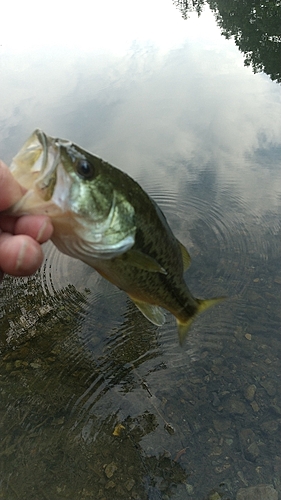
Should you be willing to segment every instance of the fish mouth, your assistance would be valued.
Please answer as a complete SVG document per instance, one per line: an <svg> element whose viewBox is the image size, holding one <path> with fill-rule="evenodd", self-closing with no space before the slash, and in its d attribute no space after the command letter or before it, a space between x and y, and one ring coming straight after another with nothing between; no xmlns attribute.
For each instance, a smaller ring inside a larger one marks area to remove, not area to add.
<svg viewBox="0 0 281 500"><path fill-rule="evenodd" d="M50 173L51 162L49 156L49 148L51 144L50 138L41 130L37 129L32 133L15 157L14 157L10 166L10 170L21 186L27 190L32 189L38 182L40 183L45 175Z"/></svg>
<svg viewBox="0 0 281 500"><path fill-rule="evenodd" d="M33 134L34 135L36 136L38 140L42 147L41 170L44 170L46 166L48 157L48 140L46 135L42 130L38 129L36 129Z"/></svg>
<svg viewBox="0 0 281 500"><path fill-rule="evenodd" d="M41 148L41 164L38 165L38 170L35 171L38 173L35 183L36 188L38 189L40 193L42 198L46 201L50 200L53 194L57 180L57 168L59 164L60 160L60 148L55 139L46 135L41 129L37 129L34 133ZM32 169L30 169L34 171L35 165Z"/></svg>
<svg viewBox="0 0 281 500"><path fill-rule="evenodd" d="M60 143L64 141L48 136L40 129L36 129L28 139L17 154L13 159L10 168L13 175L26 192L22 199L18 201L10 212L19 215L26 213L55 214L61 211L61 207L53 202L52 198L56 188L58 175L58 170L63 170L60 166ZM61 180L60 185L63 190L63 183ZM60 172L60 178L64 175Z"/></svg>
<svg viewBox="0 0 281 500"><path fill-rule="evenodd" d="M21 185L23 187L28 190L33 186L41 172L43 171L46 165L48 154L45 134L41 130L36 130L27 140L12 161L10 168L13 175Z"/></svg>
<svg viewBox="0 0 281 500"><path fill-rule="evenodd" d="M61 182L59 182L63 176L64 182L68 184L68 181L65 175L63 175L62 170L60 166L61 160L61 149L72 144L70 141L58 138L55 138L47 135L41 130L37 129L34 133L41 147L42 154L41 155L41 165L40 172L38 172L38 177L35 183L45 201L51 200L57 185L60 185L60 190L62 190Z"/></svg>

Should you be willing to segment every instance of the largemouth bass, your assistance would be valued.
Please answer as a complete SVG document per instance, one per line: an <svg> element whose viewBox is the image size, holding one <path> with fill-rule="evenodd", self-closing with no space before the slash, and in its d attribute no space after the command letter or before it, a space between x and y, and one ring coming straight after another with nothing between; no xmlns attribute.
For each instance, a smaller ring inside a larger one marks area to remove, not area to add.
<svg viewBox="0 0 281 500"><path fill-rule="evenodd" d="M156 325L163 325L165 318L162 307L174 315L177 321L180 345L184 340L190 326L196 315L222 300L222 298L203 300L193 297L185 283L183 275L190 263L190 258L186 249L173 234L162 211L137 182L121 171L69 141L48 136L40 130L36 130L30 137L12 161L11 170L15 178L27 191L20 201L15 204L9 212L17 216L25 214L46 214L51 218L54 228L52 241L60 251L72 257L77 258L91 266L105 278L121 289L125 291L146 318Z"/></svg>

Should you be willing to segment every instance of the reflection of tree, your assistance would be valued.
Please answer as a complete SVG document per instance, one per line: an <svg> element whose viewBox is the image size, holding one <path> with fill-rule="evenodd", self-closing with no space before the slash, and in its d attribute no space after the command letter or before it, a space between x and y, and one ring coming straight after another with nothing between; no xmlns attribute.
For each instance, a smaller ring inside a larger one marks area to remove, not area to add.
<svg viewBox="0 0 281 500"><path fill-rule="evenodd" d="M271 79L281 83L281 77L280 51L281 41L281 4L279 0L275 1L267 0L264 2L257 2L254 0L246 0L239 2L232 0L174 0L175 5L179 8L184 19L187 19L189 11L197 11L199 16L202 11L204 3L208 3L216 18L218 26L220 27L223 35L228 39L233 36L236 44L245 57L244 64L247 66L252 66L254 73L263 71L269 75Z"/></svg>
<svg viewBox="0 0 281 500"><path fill-rule="evenodd" d="M197 12L198 16L202 13L203 7L205 3L205 0L173 0L174 5L179 9L181 13L183 18L186 19L188 18L188 12Z"/></svg>
<svg viewBox="0 0 281 500"><path fill-rule="evenodd" d="M258 2L251 0L241 2L220 0L217 1L209 0L210 7L215 13L217 22L226 38L234 37L235 42L239 49L245 56L244 64L247 66L252 66L254 73L263 71L269 75L273 81L281 82L280 54L281 36L280 7L281 5L279 1L272 1Z"/></svg>

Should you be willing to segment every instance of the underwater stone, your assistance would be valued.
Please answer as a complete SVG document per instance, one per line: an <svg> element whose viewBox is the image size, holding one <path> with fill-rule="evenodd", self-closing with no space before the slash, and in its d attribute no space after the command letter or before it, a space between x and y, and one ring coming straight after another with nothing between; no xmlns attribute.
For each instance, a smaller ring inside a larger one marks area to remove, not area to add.
<svg viewBox="0 0 281 500"><path fill-rule="evenodd" d="M253 401L253 400L255 396L256 390L256 386L253 384L252 384L247 387L246 388L244 392L245 399L249 401Z"/></svg>
<svg viewBox="0 0 281 500"><path fill-rule="evenodd" d="M243 488L239 489L236 498L236 500L278 500L278 494L276 490L274 489L272 485L266 485L262 484L260 485L247 488Z"/></svg>

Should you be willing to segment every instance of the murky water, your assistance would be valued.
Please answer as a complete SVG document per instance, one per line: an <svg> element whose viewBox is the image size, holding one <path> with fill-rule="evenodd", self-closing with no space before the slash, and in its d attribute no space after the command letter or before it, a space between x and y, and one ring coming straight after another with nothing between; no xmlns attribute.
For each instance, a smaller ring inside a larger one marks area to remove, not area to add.
<svg viewBox="0 0 281 500"><path fill-rule="evenodd" d="M74 13L56 6L56 17L45 12L45 24L31 22L34 5L20 13L24 22L14 21L13 36L7 29L1 37L1 157L8 163L34 128L39 127L51 135L69 138L130 174L160 205L177 237L188 249L193 260L185 276L192 293L198 297L228 296L228 300L196 319L183 349L179 347L174 317L167 313L165 326L159 328L150 324L121 292L88 267L59 253L49 242L45 247L46 261L35 276L21 279L5 278L1 285L0 334L0 444L0 499L158 499L235 500L239 490L262 484L280 493L280 315L280 216L281 198L280 89L275 72L254 74L232 39L226 41L206 4L200 17L190 11L188 19L182 19L178 2L149 0L138 5L138 16L130 2L95 7L89 16L86 4ZM52 35L44 31L51 22ZM6 7L7 24L12 15Z"/></svg>

